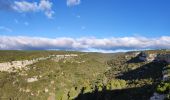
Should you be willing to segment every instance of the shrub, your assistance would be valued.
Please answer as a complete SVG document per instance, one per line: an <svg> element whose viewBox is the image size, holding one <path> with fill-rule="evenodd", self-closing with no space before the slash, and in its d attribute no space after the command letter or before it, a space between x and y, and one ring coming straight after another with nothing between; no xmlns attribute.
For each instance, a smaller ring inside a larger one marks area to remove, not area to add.
<svg viewBox="0 0 170 100"><path fill-rule="evenodd" d="M163 82L159 85L158 85L157 89L156 89L158 93L168 93L170 90L170 83Z"/></svg>
<svg viewBox="0 0 170 100"><path fill-rule="evenodd" d="M126 87L126 81L124 80L117 80L113 79L115 80L111 80L111 87L112 91L114 89L120 89Z"/></svg>

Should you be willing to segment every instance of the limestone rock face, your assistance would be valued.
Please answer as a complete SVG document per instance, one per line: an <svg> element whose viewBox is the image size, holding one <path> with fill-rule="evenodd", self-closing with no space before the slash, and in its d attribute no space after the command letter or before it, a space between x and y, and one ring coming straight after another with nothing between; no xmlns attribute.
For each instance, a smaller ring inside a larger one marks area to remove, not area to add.
<svg viewBox="0 0 170 100"><path fill-rule="evenodd" d="M73 57L79 56L76 54L68 54L66 55L51 55L47 57L42 57L31 60L16 61L1 63L0 64L0 71L12 71L12 68L18 69L21 68L25 67L25 66L33 64L39 61L48 59L56 57L54 58L59 59Z"/></svg>
<svg viewBox="0 0 170 100"><path fill-rule="evenodd" d="M145 59L150 62L154 61L157 57L157 54L148 54L147 58Z"/></svg>
<svg viewBox="0 0 170 100"><path fill-rule="evenodd" d="M139 60L144 61L150 62L155 61L164 61L170 64L170 54L155 54L157 53L148 54L144 52L141 52L138 56Z"/></svg>
<svg viewBox="0 0 170 100"><path fill-rule="evenodd" d="M13 68L17 69L25 67L25 66L33 64L39 61L48 59L52 58L56 57L55 58L59 59L73 57L79 56L76 54L69 54L71 55L68 54L66 55L51 55L47 57L42 57L31 60L16 61L1 63L0 64L0 71L12 71L11 67L12 68Z"/></svg>
<svg viewBox="0 0 170 100"><path fill-rule="evenodd" d="M150 62L154 61L157 57L157 54L152 53L154 54L148 54L144 52L142 52L137 56L139 56L139 60L144 61Z"/></svg>
<svg viewBox="0 0 170 100"><path fill-rule="evenodd" d="M35 60L30 60L16 61L8 62L4 63L0 63L0 71L8 71L12 68L16 68L16 69L24 67L28 65L30 65L39 61L39 58Z"/></svg>

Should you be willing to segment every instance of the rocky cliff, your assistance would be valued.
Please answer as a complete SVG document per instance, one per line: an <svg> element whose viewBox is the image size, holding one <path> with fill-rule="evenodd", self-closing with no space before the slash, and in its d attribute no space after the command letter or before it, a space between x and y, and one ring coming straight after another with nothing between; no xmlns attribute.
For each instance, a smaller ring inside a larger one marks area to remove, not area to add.
<svg viewBox="0 0 170 100"><path fill-rule="evenodd" d="M0 63L0 71L12 71L13 68L18 69L18 68L22 68L28 65L30 65L42 60L51 59L52 58L59 59L73 57L79 56L76 54L68 54L70 55L66 54L68 55L51 55L47 57L36 58L32 60L28 60L18 61L14 61L10 62Z"/></svg>

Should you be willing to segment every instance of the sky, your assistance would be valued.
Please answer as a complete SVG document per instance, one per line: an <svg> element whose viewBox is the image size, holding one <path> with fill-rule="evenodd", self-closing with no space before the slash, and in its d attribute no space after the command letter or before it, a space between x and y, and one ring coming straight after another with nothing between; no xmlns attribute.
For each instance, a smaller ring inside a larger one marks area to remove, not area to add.
<svg viewBox="0 0 170 100"><path fill-rule="evenodd" d="M170 0L0 0L0 49L3 50L64 50L94 51L104 52L125 51L130 50L153 49L170 49Z"/></svg>

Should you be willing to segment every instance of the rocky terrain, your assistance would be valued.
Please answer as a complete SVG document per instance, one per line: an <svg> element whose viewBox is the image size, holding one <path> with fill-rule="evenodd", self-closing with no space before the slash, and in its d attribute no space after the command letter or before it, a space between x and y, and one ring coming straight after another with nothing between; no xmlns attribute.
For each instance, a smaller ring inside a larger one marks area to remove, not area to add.
<svg viewBox="0 0 170 100"><path fill-rule="evenodd" d="M49 55L48 57L44 57L36 58L32 60L26 60L18 61L14 61L8 62L0 63L0 71L12 71L12 69L16 69L25 67L25 66L33 64L39 61L50 59L55 59L60 60L64 58L66 58L66 59L71 57L75 57L79 55L75 54L68 54L66 55Z"/></svg>

